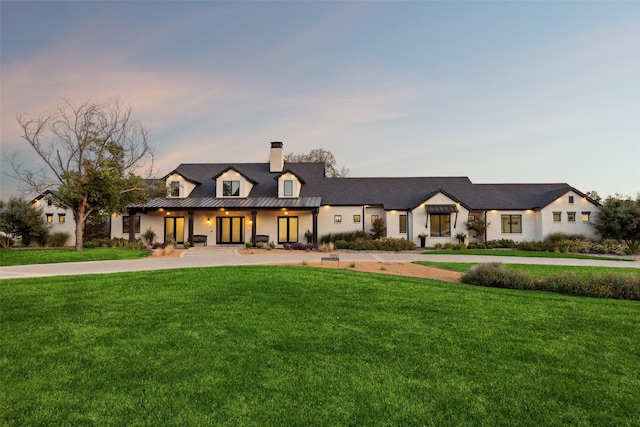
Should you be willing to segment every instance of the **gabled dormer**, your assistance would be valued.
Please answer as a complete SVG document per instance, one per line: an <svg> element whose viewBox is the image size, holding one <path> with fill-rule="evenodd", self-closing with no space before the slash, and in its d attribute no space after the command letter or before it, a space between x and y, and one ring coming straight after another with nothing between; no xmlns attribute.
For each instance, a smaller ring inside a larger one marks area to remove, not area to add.
<svg viewBox="0 0 640 427"><path fill-rule="evenodd" d="M301 177L290 170L284 170L276 179L278 183L278 198L298 198L303 184L305 184L304 180Z"/></svg>
<svg viewBox="0 0 640 427"><path fill-rule="evenodd" d="M167 197L172 198L186 198L200 183L185 177L181 174L174 170L174 171L168 174L164 179L168 190Z"/></svg>
<svg viewBox="0 0 640 427"><path fill-rule="evenodd" d="M257 182L247 176L236 170L232 167L229 167L213 178L216 182L216 198L247 198L253 187Z"/></svg>

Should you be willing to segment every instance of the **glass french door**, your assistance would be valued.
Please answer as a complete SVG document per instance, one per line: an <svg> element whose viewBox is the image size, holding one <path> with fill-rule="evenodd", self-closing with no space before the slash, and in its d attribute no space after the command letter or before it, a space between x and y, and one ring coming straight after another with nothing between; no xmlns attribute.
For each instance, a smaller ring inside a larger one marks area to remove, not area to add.
<svg viewBox="0 0 640 427"><path fill-rule="evenodd" d="M278 217L278 243L294 243L298 242L298 217L291 217L287 216L285 217Z"/></svg>
<svg viewBox="0 0 640 427"><path fill-rule="evenodd" d="M239 244L244 243L244 217L233 217L226 216L222 217L217 217L217 244Z"/></svg>
<svg viewBox="0 0 640 427"><path fill-rule="evenodd" d="M178 244L184 244L184 231L185 217L165 217L165 242L168 243L174 241Z"/></svg>

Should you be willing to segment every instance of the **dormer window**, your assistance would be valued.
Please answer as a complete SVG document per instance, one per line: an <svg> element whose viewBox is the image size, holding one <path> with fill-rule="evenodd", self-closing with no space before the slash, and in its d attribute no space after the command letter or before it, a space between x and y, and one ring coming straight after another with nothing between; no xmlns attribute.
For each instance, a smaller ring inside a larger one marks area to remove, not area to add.
<svg viewBox="0 0 640 427"><path fill-rule="evenodd" d="M180 195L180 182L178 181L171 181L170 186L170 196L173 197L179 197Z"/></svg>
<svg viewBox="0 0 640 427"><path fill-rule="evenodd" d="M287 197L292 197L293 195L293 181L291 180L285 180L284 183L284 196Z"/></svg>
<svg viewBox="0 0 640 427"><path fill-rule="evenodd" d="M240 181L238 180L231 180L227 181L223 181L223 196L228 197L239 197L240 195Z"/></svg>

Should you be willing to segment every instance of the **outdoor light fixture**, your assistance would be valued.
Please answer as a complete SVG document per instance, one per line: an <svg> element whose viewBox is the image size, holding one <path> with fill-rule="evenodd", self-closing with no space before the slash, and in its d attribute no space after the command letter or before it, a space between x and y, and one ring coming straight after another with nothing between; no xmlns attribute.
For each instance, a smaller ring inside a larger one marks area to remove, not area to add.
<svg viewBox="0 0 640 427"><path fill-rule="evenodd" d="M211 225L211 222L210 217L208 217L206 223L208 224L206 225Z"/></svg>

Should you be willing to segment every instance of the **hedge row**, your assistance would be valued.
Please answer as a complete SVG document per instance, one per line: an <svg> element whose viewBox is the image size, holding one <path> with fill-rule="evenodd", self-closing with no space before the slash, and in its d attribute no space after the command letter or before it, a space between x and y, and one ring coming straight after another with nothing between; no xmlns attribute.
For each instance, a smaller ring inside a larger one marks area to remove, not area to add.
<svg viewBox="0 0 640 427"><path fill-rule="evenodd" d="M535 241L515 242L509 239L492 240L485 243L477 243L473 242L468 245L467 249L486 249L507 248L518 249L528 251L540 251L570 253L582 253L624 255L630 255L634 253L625 242L609 239L596 242L588 239L582 235L577 234L553 233L545 238L543 241Z"/></svg>
<svg viewBox="0 0 640 427"><path fill-rule="evenodd" d="M537 279L520 270L507 270L499 263L487 263L476 266L463 275L461 282L474 285L512 289L547 291L566 294L592 297L635 300L640 300L640 277L627 274L619 274L611 273L598 276L588 277L572 275L561 275L553 276L543 279Z"/></svg>
<svg viewBox="0 0 640 427"><path fill-rule="evenodd" d="M383 238L374 240L366 239L359 239L352 241L338 240L335 244L336 249L349 249L359 251L367 250L386 251L392 251L415 250L417 246L413 242L406 239L402 239L385 237Z"/></svg>

